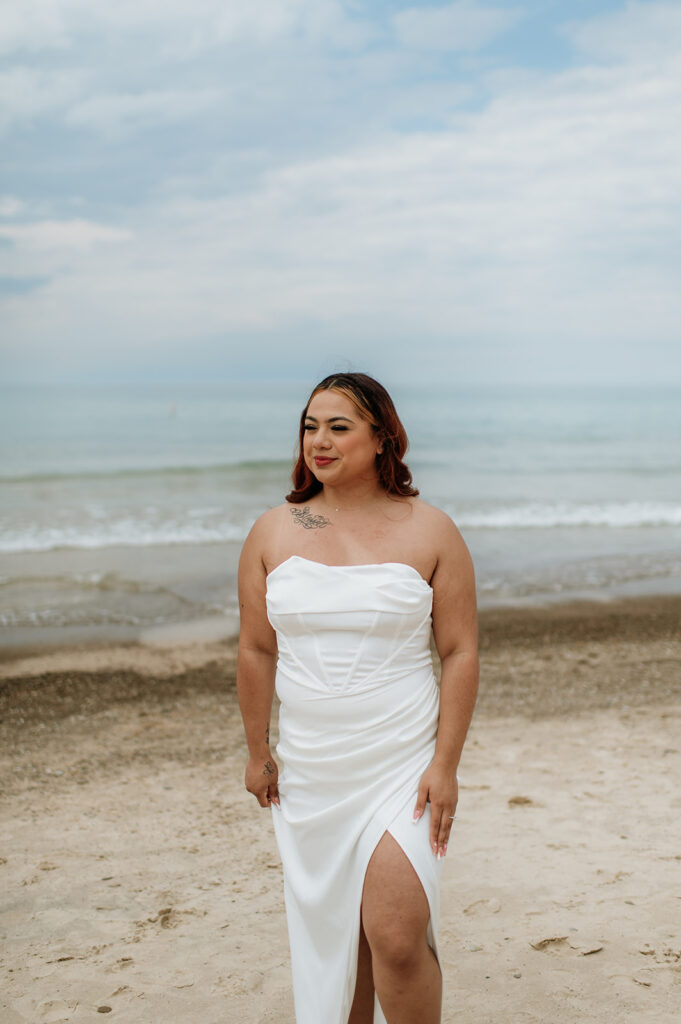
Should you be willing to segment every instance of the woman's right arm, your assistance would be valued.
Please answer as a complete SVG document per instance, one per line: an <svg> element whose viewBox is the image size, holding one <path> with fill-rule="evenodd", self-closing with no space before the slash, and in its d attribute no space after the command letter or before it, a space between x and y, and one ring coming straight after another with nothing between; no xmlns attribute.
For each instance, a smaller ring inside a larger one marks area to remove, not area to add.
<svg viewBox="0 0 681 1024"><path fill-rule="evenodd" d="M278 769L269 746L269 733L277 655L276 635L266 615L266 575L260 540L263 531L257 522L244 544L239 564L238 585L241 622L237 666L237 690L249 752L245 781L247 790L255 796L262 807L279 804L278 781Z"/></svg>

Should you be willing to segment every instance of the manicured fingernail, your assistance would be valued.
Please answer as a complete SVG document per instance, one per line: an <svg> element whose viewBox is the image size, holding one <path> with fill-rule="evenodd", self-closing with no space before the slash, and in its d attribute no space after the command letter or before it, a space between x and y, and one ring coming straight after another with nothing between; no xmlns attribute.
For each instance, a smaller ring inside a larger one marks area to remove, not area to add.
<svg viewBox="0 0 681 1024"><path fill-rule="evenodd" d="M448 844L445 844L443 848L443 856L445 856L447 852Z"/></svg>
<svg viewBox="0 0 681 1024"><path fill-rule="evenodd" d="M437 856L437 860L439 861L443 859L442 858L443 856L442 851L438 850Z"/></svg>
<svg viewBox="0 0 681 1024"><path fill-rule="evenodd" d="M413 823L416 823L420 819L422 811L421 813L419 810L416 810L413 815Z"/></svg>

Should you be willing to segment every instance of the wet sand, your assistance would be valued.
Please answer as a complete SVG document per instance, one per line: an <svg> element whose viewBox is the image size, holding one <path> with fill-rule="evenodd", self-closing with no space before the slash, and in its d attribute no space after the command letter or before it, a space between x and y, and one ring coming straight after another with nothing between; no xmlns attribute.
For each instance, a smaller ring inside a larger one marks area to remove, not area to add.
<svg viewBox="0 0 681 1024"><path fill-rule="evenodd" d="M225 641L161 648L138 645L34 651L0 662L2 831L1 1019L8 1024L92 1020L97 1010L127 1023L294 1024L280 869L269 817L242 788L244 749L234 685L235 643ZM666 1024L676 1017L681 987L681 598L643 598L622 602L486 611L481 618L482 682L480 700L461 767L461 798L443 883L440 944L446 989L443 1021L459 1024L631 1021Z"/></svg>

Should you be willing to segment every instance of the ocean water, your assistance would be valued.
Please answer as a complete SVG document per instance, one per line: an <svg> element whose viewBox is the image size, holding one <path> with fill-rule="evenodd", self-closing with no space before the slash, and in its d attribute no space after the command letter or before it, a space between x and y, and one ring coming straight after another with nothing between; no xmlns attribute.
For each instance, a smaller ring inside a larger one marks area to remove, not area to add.
<svg viewBox="0 0 681 1024"><path fill-rule="evenodd" d="M86 639L93 637L179 639L191 623L217 635L236 631L236 566L240 545L258 514L281 501L288 488L299 414L313 381L277 383L214 383L5 387L0 390L0 632L4 645ZM583 598L603 600L629 594L681 592L681 395L677 389L520 389L435 387L427 389L398 386L391 389L410 438L408 462L423 497L450 513L462 531L475 559L480 605L535 603Z"/></svg>

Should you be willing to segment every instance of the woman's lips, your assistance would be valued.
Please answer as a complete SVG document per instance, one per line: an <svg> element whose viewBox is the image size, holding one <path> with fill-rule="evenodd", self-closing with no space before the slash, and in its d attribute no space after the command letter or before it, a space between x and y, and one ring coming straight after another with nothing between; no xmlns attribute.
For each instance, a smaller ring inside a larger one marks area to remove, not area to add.
<svg viewBox="0 0 681 1024"><path fill-rule="evenodd" d="M327 457L314 457L314 461L316 466L325 466L331 464L336 459Z"/></svg>

